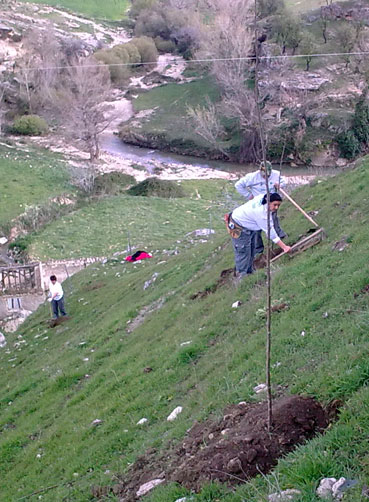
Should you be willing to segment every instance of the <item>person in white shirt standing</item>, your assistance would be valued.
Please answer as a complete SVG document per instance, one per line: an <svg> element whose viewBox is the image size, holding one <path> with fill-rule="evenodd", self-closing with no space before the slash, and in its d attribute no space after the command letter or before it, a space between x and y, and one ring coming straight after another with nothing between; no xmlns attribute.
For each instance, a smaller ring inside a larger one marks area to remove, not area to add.
<svg viewBox="0 0 369 502"><path fill-rule="evenodd" d="M64 294L63 289L61 285L57 280L56 276L52 275L50 278L49 290L51 295L49 299L51 302L53 314L53 318L56 319L59 317L59 311L62 317L67 315L65 311L64 302Z"/></svg>
<svg viewBox="0 0 369 502"><path fill-rule="evenodd" d="M284 187L286 183L279 171L272 169L271 163L267 161L265 166L263 161L260 165L260 169L257 171L249 173L236 182L235 187L238 192L248 200L250 200L260 195L264 195L266 192L266 177L268 181L269 189L270 194L276 193L280 187ZM264 246L260 231L255 234L255 255L264 252ZM279 237L282 239L287 236L280 226L277 212L273 212L273 221L274 227Z"/></svg>
<svg viewBox="0 0 369 502"><path fill-rule="evenodd" d="M268 217L267 204L267 194L256 197L235 209L228 217L228 227L233 232L232 237L232 241L235 257L235 266L238 276L241 277L253 273L253 263L255 255L255 236L257 232L264 231L267 235L267 221ZM269 209L270 207L270 239L280 247L285 252L289 252L291 248L282 241L275 230L273 222L272 213L278 211L282 201L281 195L274 193L270 195Z"/></svg>

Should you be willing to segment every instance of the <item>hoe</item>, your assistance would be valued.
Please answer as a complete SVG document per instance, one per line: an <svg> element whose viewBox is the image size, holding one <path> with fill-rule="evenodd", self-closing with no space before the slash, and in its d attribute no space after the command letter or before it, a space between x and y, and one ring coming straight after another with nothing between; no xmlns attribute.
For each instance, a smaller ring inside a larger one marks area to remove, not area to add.
<svg viewBox="0 0 369 502"><path fill-rule="evenodd" d="M270 262L275 262L282 256L286 254L290 256L294 256L317 244L325 237L325 233L323 228L319 228L319 226L294 200L281 188L279 188L279 192L295 206L314 226L316 228L311 230L314 232L303 238L291 246L291 249L289 253L283 252L274 257Z"/></svg>

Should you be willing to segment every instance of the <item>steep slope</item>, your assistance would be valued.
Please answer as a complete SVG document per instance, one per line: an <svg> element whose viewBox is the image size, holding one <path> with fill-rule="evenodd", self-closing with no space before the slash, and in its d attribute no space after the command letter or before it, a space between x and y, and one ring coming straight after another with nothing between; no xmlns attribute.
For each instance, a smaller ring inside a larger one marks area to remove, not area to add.
<svg viewBox="0 0 369 502"><path fill-rule="evenodd" d="M209 241L170 257L163 255L136 265L113 261L90 267L65 283L70 320L51 330L47 324L47 306L43 306L15 333L7 337L8 345L0 351L0 367L2 374L0 440L4 501L32 500L34 494L46 501L67 500L78 502L92 500L91 485L111 486L121 479L137 457L153 447L163 452L181 442L194 421L220 417L228 404L245 400L255 402L254 386L264 381L264 334L265 276L262 270L236 288L227 283L203 299L190 300L192 295L216 283L221 271L233 265L232 249L226 236L220 233ZM277 393L310 395L323 403L341 399L341 415L325 435L319 436L286 457L269 478L260 477L232 492L217 486L207 487L193 500L260 501L277 486L297 488L303 492L299 500L318 500L313 491L322 476L354 477L360 482L350 493L350 501L364 500L360 494L366 479L369 395L367 387L369 375L368 309L367 227L369 212L365 181L369 167L367 160L354 170L295 192L296 199L308 211L319 211L315 218L325 227L328 237L323 243L299 256L279 262L273 272L273 300L287 303L289 308L273 315L272 385ZM292 239L308 227L293 207L285 207L283 224ZM174 485L157 488L148 500L172 502L190 492ZM179 404L184 410L174 422L168 423L166 417ZM230 307L236 299L243 302L237 311ZM149 419L144 425L136 425L141 418ZM119 500L110 493L105 500ZM140 314L142 323L134 324Z"/></svg>

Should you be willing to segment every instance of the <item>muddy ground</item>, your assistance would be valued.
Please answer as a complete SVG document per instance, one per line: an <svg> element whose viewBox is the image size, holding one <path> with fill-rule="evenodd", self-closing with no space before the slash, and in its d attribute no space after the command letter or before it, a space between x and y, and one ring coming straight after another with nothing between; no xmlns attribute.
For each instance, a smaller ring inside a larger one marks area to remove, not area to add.
<svg viewBox="0 0 369 502"><path fill-rule="evenodd" d="M225 483L231 487L261 473L266 474L277 462L279 458L292 450L298 445L324 431L332 417L332 409L326 410L317 402L311 398L296 396L284 396L273 401L273 418L271 432L268 431L268 407L267 402L249 404L244 402L231 406L225 410L223 418L218 421L209 420L202 423L195 423L181 443L159 457L155 449L149 450L135 462L130 471L122 478L120 483L109 487L94 487L92 492L96 500L103 500L108 493L112 492L119 496L121 502L133 502L138 500L137 492L142 485L154 479L166 482L176 482L197 493L206 482L215 481Z"/></svg>

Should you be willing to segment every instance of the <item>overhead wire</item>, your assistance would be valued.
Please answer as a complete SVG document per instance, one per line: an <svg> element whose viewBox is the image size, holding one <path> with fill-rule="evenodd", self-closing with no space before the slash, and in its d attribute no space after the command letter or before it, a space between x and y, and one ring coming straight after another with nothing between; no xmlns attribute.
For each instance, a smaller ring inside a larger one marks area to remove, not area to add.
<svg viewBox="0 0 369 502"><path fill-rule="evenodd" d="M90 64L76 65L44 66L23 68L22 71L42 71L76 68L91 68L108 66L111 67L122 67L155 65L162 64L156 60L151 62L133 63L110 63ZM327 57L358 56L369 56L369 51L364 51L362 52L347 52L325 53L302 54L292 55L278 55L258 56L259 61L262 60L285 60L303 58L310 57L308 58ZM255 56L246 56L244 57L212 58L181 60L171 60L170 65L202 63L224 62L255 61ZM167 65L168 61L161 63Z"/></svg>

